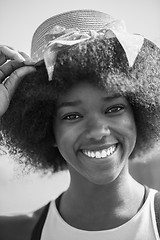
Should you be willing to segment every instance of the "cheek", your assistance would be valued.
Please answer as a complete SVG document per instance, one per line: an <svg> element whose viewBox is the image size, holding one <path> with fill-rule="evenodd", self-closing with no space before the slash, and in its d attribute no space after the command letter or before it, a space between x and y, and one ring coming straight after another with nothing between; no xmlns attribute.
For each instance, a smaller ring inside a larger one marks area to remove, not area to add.
<svg viewBox="0 0 160 240"><path fill-rule="evenodd" d="M135 145L137 137L137 132L135 122L133 116L125 116L127 117L123 119L123 129L125 133L126 139L127 137L131 145Z"/></svg>
<svg viewBox="0 0 160 240"><path fill-rule="evenodd" d="M56 143L59 149L61 148L61 145L63 145L64 141L65 143L68 135L68 131L64 131L66 130L62 128L64 127L58 127L60 126L56 124L54 128L55 138Z"/></svg>
<svg viewBox="0 0 160 240"><path fill-rule="evenodd" d="M65 159L66 159L68 154L73 151L75 142L76 140L76 134L75 136L76 130L75 132L74 128L70 128L62 125L55 124L54 130L55 136L55 138L56 144L60 152Z"/></svg>

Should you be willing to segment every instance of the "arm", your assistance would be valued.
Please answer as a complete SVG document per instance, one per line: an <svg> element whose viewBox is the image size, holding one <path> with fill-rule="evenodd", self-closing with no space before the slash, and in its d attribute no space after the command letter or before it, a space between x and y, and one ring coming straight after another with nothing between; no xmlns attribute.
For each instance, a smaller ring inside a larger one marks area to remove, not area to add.
<svg viewBox="0 0 160 240"><path fill-rule="evenodd" d="M9 47L0 45L0 118L7 111L10 101L18 85L24 76L36 70L34 67L34 63L31 60L26 54L18 52ZM31 233L37 220L39 215L35 211L35 213L29 215L9 216L0 216L0 239L3 240L30 240Z"/></svg>

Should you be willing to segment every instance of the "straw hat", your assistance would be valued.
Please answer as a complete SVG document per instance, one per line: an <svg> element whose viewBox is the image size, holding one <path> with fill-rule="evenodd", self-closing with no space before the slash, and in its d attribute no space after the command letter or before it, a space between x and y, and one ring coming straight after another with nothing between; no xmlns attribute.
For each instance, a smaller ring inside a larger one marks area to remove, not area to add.
<svg viewBox="0 0 160 240"><path fill-rule="evenodd" d="M31 50L31 56L34 61L38 61L42 59L43 59L43 52L45 44L45 37L46 33L50 32L51 29L57 25L59 25L66 28L77 28L81 30L83 32L88 32L89 30L93 30L97 31L101 29L105 25L115 20L113 17L105 13L99 11L93 10L74 10L72 11L71 11L59 14L52 17L43 22L37 29L34 34L32 39Z"/></svg>

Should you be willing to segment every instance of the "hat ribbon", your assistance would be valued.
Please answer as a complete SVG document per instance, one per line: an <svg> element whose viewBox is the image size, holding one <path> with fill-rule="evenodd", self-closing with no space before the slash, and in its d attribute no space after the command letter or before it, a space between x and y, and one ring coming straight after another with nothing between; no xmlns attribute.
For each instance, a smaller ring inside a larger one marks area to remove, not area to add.
<svg viewBox="0 0 160 240"><path fill-rule="evenodd" d="M50 32L45 35L45 39L46 43L44 51L44 60L48 74L49 80L51 82L54 70L54 68L58 52L77 44L81 43L88 40L88 39L101 37L103 35L108 38L112 38L116 37L119 42L123 48L127 58L129 65L129 67L132 67L138 54L139 53L144 41L144 37L140 35L136 34L132 34L127 32L126 29L124 22L121 20L116 20L106 25L101 29L99 31L91 30L90 31L86 33L82 33L79 29L73 28L67 29L61 26L55 26Z"/></svg>

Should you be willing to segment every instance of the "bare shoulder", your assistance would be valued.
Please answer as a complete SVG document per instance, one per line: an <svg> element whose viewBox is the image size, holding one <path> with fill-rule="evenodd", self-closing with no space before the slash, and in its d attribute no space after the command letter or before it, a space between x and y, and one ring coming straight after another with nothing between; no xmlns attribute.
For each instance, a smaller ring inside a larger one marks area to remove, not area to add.
<svg viewBox="0 0 160 240"><path fill-rule="evenodd" d="M31 212L27 214L20 215L4 216L0 216L0 240L30 240L33 230L43 211L45 207L46 206L44 206L39 209L33 212Z"/></svg>

